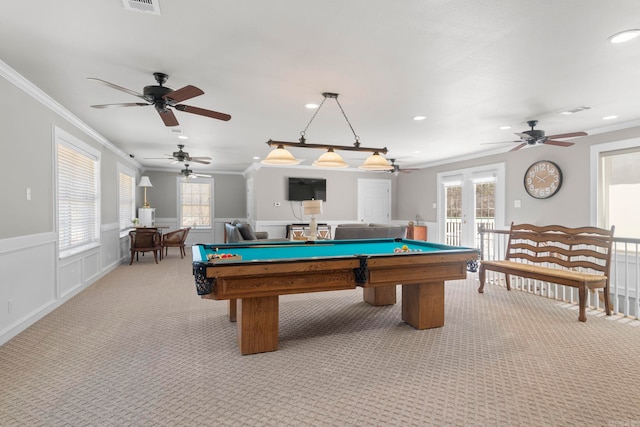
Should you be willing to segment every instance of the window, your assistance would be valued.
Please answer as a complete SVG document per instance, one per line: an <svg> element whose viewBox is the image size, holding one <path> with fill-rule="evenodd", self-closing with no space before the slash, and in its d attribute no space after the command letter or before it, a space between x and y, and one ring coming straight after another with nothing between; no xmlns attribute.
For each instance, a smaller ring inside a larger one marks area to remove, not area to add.
<svg viewBox="0 0 640 427"><path fill-rule="evenodd" d="M180 223L181 227L204 228L211 228L212 224L213 208L211 202L213 199L213 179L209 178L179 178L178 184L179 192L178 198L179 202L179 207Z"/></svg>
<svg viewBox="0 0 640 427"><path fill-rule="evenodd" d="M119 229L122 231L132 227L132 220L136 217L135 208L135 175L133 171L119 164L118 169L118 178L119 192L118 196L119 204L118 208L119 216Z"/></svg>
<svg viewBox="0 0 640 427"><path fill-rule="evenodd" d="M99 152L61 129L55 128L56 154L57 211L59 248L59 256L64 257L99 244L99 195L98 186Z"/></svg>
<svg viewBox="0 0 640 427"><path fill-rule="evenodd" d="M609 228L615 224L615 235L621 237L640 238L640 223L637 219L637 214L640 210L640 199L638 195L640 191L640 147L631 148L600 153L600 162L599 179L601 190L599 203L600 217L600 223L603 228Z"/></svg>

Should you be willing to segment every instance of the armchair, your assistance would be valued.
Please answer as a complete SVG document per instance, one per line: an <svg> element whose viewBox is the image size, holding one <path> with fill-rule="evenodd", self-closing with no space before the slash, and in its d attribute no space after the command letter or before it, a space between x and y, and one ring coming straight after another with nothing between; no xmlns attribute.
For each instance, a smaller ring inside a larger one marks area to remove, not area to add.
<svg viewBox="0 0 640 427"><path fill-rule="evenodd" d="M162 246L165 251L165 256L167 256L169 247L178 247L180 251L181 259L186 255L185 246L185 242L188 234L190 230L190 227L168 232L162 236Z"/></svg>
<svg viewBox="0 0 640 427"><path fill-rule="evenodd" d="M156 228L138 228L140 229L133 230L129 232L131 247L131 255L130 266L132 263L135 254L137 262L139 252L153 252L155 263L158 264L158 252L162 257L162 247L161 236L159 232Z"/></svg>

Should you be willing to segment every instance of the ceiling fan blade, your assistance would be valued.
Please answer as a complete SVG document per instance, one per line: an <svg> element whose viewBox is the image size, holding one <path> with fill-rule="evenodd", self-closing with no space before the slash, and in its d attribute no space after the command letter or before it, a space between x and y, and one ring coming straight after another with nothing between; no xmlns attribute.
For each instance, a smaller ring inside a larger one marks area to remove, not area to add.
<svg viewBox="0 0 640 427"><path fill-rule="evenodd" d="M203 159L205 158L191 158L191 156L188 160L196 163L205 164L210 164L210 161L206 160Z"/></svg>
<svg viewBox="0 0 640 427"><path fill-rule="evenodd" d="M192 174L195 175L196 177L211 178L211 175L205 174Z"/></svg>
<svg viewBox="0 0 640 427"><path fill-rule="evenodd" d="M585 136L589 135L585 132L574 132L570 133L560 134L547 136L547 138L552 139L565 138L569 138L581 136Z"/></svg>
<svg viewBox="0 0 640 427"><path fill-rule="evenodd" d="M164 98L168 99L175 103L181 102L185 100L193 98L205 94L202 90L196 87L191 85L186 86L169 93L164 96Z"/></svg>
<svg viewBox="0 0 640 427"><path fill-rule="evenodd" d="M203 156L198 156L194 157L189 157L189 159L202 160L212 160L212 158L211 157Z"/></svg>
<svg viewBox="0 0 640 427"><path fill-rule="evenodd" d="M576 144L573 142L559 141L547 139L544 144L551 145L567 147Z"/></svg>
<svg viewBox="0 0 640 427"><path fill-rule="evenodd" d="M518 145L517 146L510 150L508 151L516 151L528 145L527 143L522 143Z"/></svg>
<svg viewBox="0 0 640 427"><path fill-rule="evenodd" d="M107 104L95 105L91 105L91 107L96 108L102 109L114 107L129 107L144 106L148 106L153 104L143 103L116 103L114 104Z"/></svg>
<svg viewBox="0 0 640 427"><path fill-rule="evenodd" d="M163 111L158 111L159 114L165 125L165 126L169 127L174 126L178 126L179 124L174 114L171 110L167 109Z"/></svg>
<svg viewBox="0 0 640 427"><path fill-rule="evenodd" d="M101 79L95 78L90 78L89 76L88 80L94 81L105 85L112 88L126 93L140 98L146 100L146 98L141 94L132 90L128 89Z"/></svg>
<svg viewBox="0 0 640 427"><path fill-rule="evenodd" d="M501 144L505 144L509 143L510 144L515 143L519 143L523 142L520 140L516 140L518 141L510 141L494 142L490 142L480 143L480 145L486 145Z"/></svg>
<svg viewBox="0 0 640 427"><path fill-rule="evenodd" d="M182 104L179 104L174 106L177 110L208 117L225 121L231 120L231 116L227 114L214 111L186 105Z"/></svg>

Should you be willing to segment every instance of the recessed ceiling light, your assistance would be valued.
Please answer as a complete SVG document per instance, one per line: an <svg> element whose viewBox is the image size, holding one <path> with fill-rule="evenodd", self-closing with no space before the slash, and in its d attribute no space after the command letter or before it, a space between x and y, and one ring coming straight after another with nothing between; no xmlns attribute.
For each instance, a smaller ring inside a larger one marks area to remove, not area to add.
<svg viewBox="0 0 640 427"><path fill-rule="evenodd" d="M500 126L499 129L502 130L506 130L511 129L511 126L509 125L502 125L504 126Z"/></svg>
<svg viewBox="0 0 640 427"><path fill-rule="evenodd" d="M416 150L412 152L415 154L419 154L423 152L420 150Z"/></svg>
<svg viewBox="0 0 640 427"><path fill-rule="evenodd" d="M190 139L189 138L189 137L185 135L179 135L178 138L184 140Z"/></svg>
<svg viewBox="0 0 640 427"><path fill-rule="evenodd" d="M253 158L252 156L253 160L260 160L260 157L258 156L253 156Z"/></svg>
<svg viewBox="0 0 640 427"><path fill-rule="evenodd" d="M617 43L621 43L632 40L640 35L640 29L629 29L631 30L626 30L615 34L609 37L608 36L608 41L615 44Z"/></svg>
<svg viewBox="0 0 640 427"><path fill-rule="evenodd" d="M618 118L618 116L616 115L608 115L610 116L606 116L601 119L605 120L610 120Z"/></svg>
<svg viewBox="0 0 640 427"><path fill-rule="evenodd" d="M319 107L319 104L311 103L307 103L306 105L305 103L305 108L311 109L315 109Z"/></svg>
<svg viewBox="0 0 640 427"><path fill-rule="evenodd" d="M413 117L413 120L417 121L421 121L426 119L426 116L424 115L418 115Z"/></svg>

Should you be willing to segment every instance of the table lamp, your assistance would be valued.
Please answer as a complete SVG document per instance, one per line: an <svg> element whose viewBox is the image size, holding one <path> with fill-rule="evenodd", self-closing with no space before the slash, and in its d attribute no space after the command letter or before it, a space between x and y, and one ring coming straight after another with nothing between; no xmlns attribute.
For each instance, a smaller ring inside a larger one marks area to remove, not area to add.
<svg viewBox="0 0 640 427"><path fill-rule="evenodd" d="M139 181L138 187L143 187L144 189L144 203L143 208L150 208L150 204L147 201L147 195L146 193L147 187L152 187L152 185L148 176L141 176L140 183Z"/></svg>
<svg viewBox="0 0 640 427"><path fill-rule="evenodd" d="M305 215L311 215L310 225L309 232L309 240L316 240L317 236L317 224L315 218L315 214L322 214L322 200L306 200L302 202Z"/></svg>

